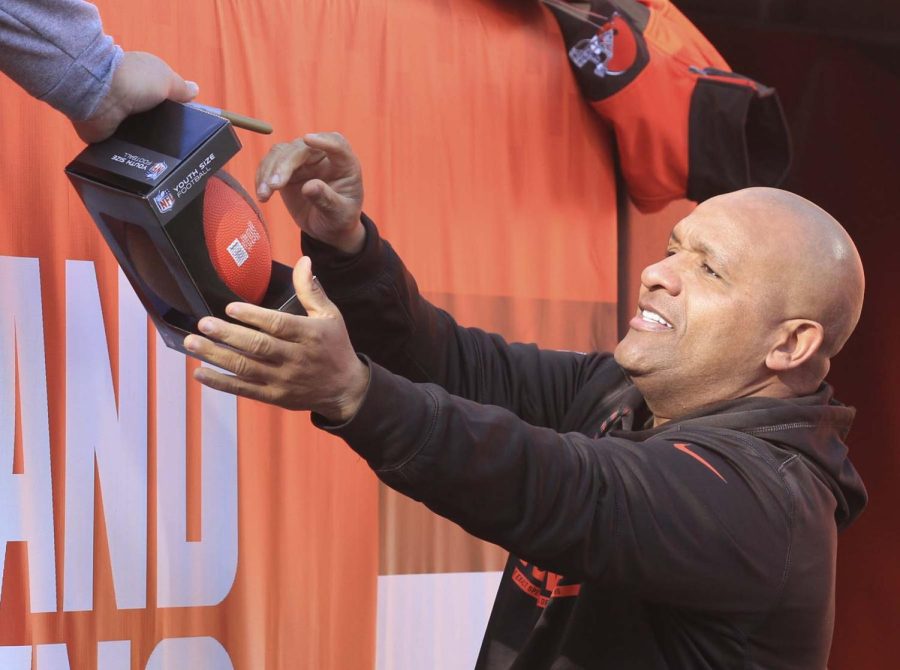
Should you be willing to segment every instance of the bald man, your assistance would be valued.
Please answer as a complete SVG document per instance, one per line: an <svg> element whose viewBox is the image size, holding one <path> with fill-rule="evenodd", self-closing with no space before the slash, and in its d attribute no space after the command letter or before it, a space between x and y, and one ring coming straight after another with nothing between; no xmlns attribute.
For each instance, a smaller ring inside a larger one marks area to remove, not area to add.
<svg viewBox="0 0 900 670"><path fill-rule="evenodd" d="M854 412L836 401L822 379L859 318L863 292L862 264L848 235L826 212L796 195L771 189L750 189L708 200L674 228L665 256L643 271L638 311L614 354L548 351L461 326L423 299L404 265L361 211L363 190L359 162L342 136L321 133L274 147L259 167L256 190L265 201L277 190L303 232L304 256L294 269L295 288L309 316L291 316L240 303L227 310L240 325L206 317L184 344L191 352L234 374L199 368L195 378L211 387L297 410L312 409L314 424L343 438L386 483L511 553L479 655L478 668L753 669L825 669L833 626L836 534L861 512L867 496L842 444Z"/></svg>

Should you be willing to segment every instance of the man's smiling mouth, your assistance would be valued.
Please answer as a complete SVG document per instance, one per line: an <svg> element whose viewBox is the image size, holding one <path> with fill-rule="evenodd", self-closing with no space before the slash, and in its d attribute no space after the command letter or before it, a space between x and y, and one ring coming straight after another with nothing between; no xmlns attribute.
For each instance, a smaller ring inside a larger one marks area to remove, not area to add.
<svg viewBox="0 0 900 670"><path fill-rule="evenodd" d="M642 309L640 312L640 317L645 321L662 325L671 330L672 325L656 312L646 309Z"/></svg>

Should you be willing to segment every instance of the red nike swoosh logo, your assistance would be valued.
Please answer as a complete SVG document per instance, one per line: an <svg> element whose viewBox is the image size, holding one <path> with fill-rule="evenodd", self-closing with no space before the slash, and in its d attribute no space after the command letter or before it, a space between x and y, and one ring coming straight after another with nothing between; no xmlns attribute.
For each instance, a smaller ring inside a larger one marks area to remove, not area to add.
<svg viewBox="0 0 900 670"><path fill-rule="evenodd" d="M715 474L720 479L727 484L727 480L720 474L716 468L703 458L689 449L687 444L681 443L674 443L673 446L680 451L687 454L695 459Z"/></svg>

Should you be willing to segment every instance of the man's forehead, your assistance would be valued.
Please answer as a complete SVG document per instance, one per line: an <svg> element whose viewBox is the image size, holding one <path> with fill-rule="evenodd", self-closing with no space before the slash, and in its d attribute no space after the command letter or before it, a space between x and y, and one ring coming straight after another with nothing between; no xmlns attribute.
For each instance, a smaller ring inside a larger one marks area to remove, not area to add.
<svg viewBox="0 0 900 670"><path fill-rule="evenodd" d="M758 226L753 225L753 217L744 215L734 207L723 207L718 202L708 201L699 206L688 216L680 221L673 229L670 238L676 244L702 254L707 258L715 262L717 270L726 271L730 279L736 279L740 276L750 276L770 273L772 264L781 264L781 241L776 239L779 235L763 235Z"/></svg>
<svg viewBox="0 0 900 670"><path fill-rule="evenodd" d="M741 208L730 202L721 198L716 198L701 203L689 214L675 225L673 232L678 232L680 237L687 234L702 234L717 239L729 239L736 235L741 238L746 230L751 227L748 212L742 212Z"/></svg>
<svg viewBox="0 0 900 670"><path fill-rule="evenodd" d="M698 250L713 254L728 255L747 245L747 235L744 228L738 220L721 212L711 211L698 209L675 225L670 235L671 240Z"/></svg>
<svg viewBox="0 0 900 670"><path fill-rule="evenodd" d="M767 255L785 244L794 244L802 238L806 229L798 224L804 219L779 201L771 202L756 192L760 189L746 189L742 191L722 195L703 202L675 226L680 236L688 234L703 237L707 244L734 246L756 249ZM772 189L761 189L766 193Z"/></svg>

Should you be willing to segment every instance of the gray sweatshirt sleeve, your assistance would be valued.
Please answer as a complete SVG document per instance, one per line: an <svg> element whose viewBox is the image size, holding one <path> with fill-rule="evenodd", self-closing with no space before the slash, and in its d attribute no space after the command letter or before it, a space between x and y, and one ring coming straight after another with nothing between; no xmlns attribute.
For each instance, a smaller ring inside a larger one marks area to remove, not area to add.
<svg viewBox="0 0 900 670"><path fill-rule="evenodd" d="M124 53L103 31L99 13L95 6L81 0L4 0L0 6L0 69L33 96L46 102L73 120L82 120L91 116L108 92L113 73Z"/></svg>

